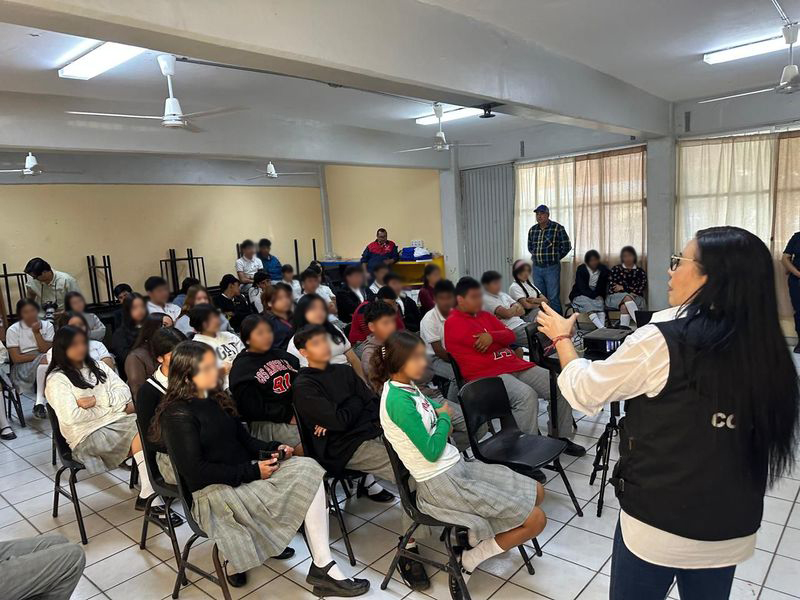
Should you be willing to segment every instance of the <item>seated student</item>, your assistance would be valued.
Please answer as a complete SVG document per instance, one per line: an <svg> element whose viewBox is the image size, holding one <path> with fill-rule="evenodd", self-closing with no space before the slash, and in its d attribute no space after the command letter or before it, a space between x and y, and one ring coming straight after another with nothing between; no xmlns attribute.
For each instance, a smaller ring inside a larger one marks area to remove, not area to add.
<svg viewBox="0 0 800 600"><path fill-rule="evenodd" d="M111 351L115 358L116 364L122 378L127 379L124 367L126 359L138 336L141 327L148 314L146 301L140 294L133 292L127 295L122 305L122 323L120 328L116 329L112 335L111 344Z"/></svg>
<svg viewBox="0 0 800 600"><path fill-rule="evenodd" d="M165 313L150 313L145 319L139 329L137 337L126 358L124 366L128 385L131 391L131 395L134 399L138 391L145 381L150 377L157 367L156 357L151 347L151 341L155 332L164 327L168 327L172 325Z"/></svg>
<svg viewBox="0 0 800 600"><path fill-rule="evenodd" d="M536 317L541 304L546 301L546 298L536 286L531 282L532 269L531 265L528 261L522 260L516 260L512 267L512 274L514 281L509 288L509 295L521 305L525 311L525 315L521 318L527 322L535 322Z"/></svg>
<svg viewBox="0 0 800 600"><path fill-rule="evenodd" d="M241 292L241 284L236 277L230 274L226 274L222 278L219 285L221 291L221 295L214 297L214 304L226 317L235 331L238 331L243 318L253 313L253 309L245 297Z"/></svg>
<svg viewBox="0 0 800 600"><path fill-rule="evenodd" d="M397 295L391 287L386 286L381 288L375 298L361 303L355 310L348 336L349 341L355 346L362 343L369 335L369 329L364 319L367 308L374 302L382 302L387 304L395 310L397 327L398 330L405 330L405 325L401 313L397 306L398 302Z"/></svg>
<svg viewBox="0 0 800 600"><path fill-rule="evenodd" d="M458 403L458 386L450 359L450 355L444 347L444 324L455 304L455 287L451 281L443 279L436 283L434 287L434 298L435 304L434 308L427 312L422 319L420 326L420 336L425 343L430 366L435 374L448 380L448 400L454 403Z"/></svg>
<svg viewBox="0 0 800 600"><path fill-rule="evenodd" d="M432 263L425 266L423 277L423 284L419 292L419 303L423 317L428 311L433 309L435 305L434 294L434 288L437 282L442 280L442 275L441 270L438 265Z"/></svg>
<svg viewBox="0 0 800 600"><path fill-rule="evenodd" d="M149 313L162 313L168 315L174 323L180 317L180 307L169 302L169 287L167 281L163 278L159 276L151 276L146 279L144 286L148 296L147 308Z"/></svg>
<svg viewBox="0 0 800 600"><path fill-rule="evenodd" d="M197 278L191 277L187 277L182 280L180 291L178 295L173 298L172 303L180 307L184 305L189 289L194 286L200 286L201 282Z"/></svg>
<svg viewBox="0 0 800 600"><path fill-rule="evenodd" d="M486 271L480 279L484 289L483 300L483 309L495 316L509 329L514 333L516 339L514 343L515 347L528 347L526 328L527 324L521 317L525 314L523 306L502 290L502 275L496 271Z"/></svg>
<svg viewBox="0 0 800 600"><path fill-rule="evenodd" d="M11 361L10 377L22 394L33 394L36 380L36 371L38 366L43 360L47 351L51 348L54 337L54 330L53 323L39 318L40 307L34 300L25 299L19 301L16 306L16 313L19 320L10 326L6 333L6 345ZM47 418L45 406L34 406L34 416L43 419Z"/></svg>
<svg viewBox="0 0 800 600"><path fill-rule="evenodd" d="M302 295L302 287L299 281L294 278L294 268L289 264L284 264L281 268L281 272L282 276L281 281L291 287L293 292L293 300L296 302Z"/></svg>
<svg viewBox="0 0 800 600"><path fill-rule="evenodd" d="M194 341L203 343L211 347L218 359L218 364L223 382L222 388L228 390L228 377L235 357L245 348L237 334L221 330L221 317L217 308L207 304L195 306L189 313L190 326L197 332L193 337Z"/></svg>
<svg viewBox="0 0 800 600"><path fill-rule="evenodd" d="M470 277L462 277L456 285L456 308L452 310L444 325L444 344L456 362L465 380L470 381L483 377L500 377L504 384L517 425L525 433L538 433L538 400L541 396L550 403L550 387L548 371L518 357L509 346L517 341L515 334L507 328L492 314L483 310L483 300L480 283ZM575 456L582 456L586 452L584 448L569 440L574 434L572 410L560 392L557 401L558 424L549 423L549 434L553 437L558 437L568 442L566 453Z"/></svg>
<svg viewBox="0 0 800 600"><path fill-rule="evenodd" d="M373 280L367 291L367 300L373 300L377 294L380 288L384 287L384 277L390 272L388 264L378 264L372 272Z"/></svg>
<svg viewBox="0 0 800 600"><path fill-rule="evenodd" d="M249 289L249 284L253 284L253 278L256 272L263 269L263 265L260 259L256 255L256 247L254 241L247 239L241 243L240 248L242 255L235 262L235 270L237 274L239 282Z"/></svg>
<svg viewBox="0 0 800 600"><path fill-rule="evenodd" d="M85 566L85 553L80 544L72 543L63 535L55 533L49 533L28 538L11 539L0 542L0 576L2 576L4 597L13 600L34 598L52 600L70 599L80 580Z"/></svg>
<svg viewBox="0 0 800 600"><path fill-rule="evenodd" d="M441 404L423 395L414 383L426 369L425 347L418 337L408 332L397 332L386 341L385 352L374 355L373 383L382 387L380 419L384 434L417 484L417 504L421 511L439 520L468 528L469 549L463 549L459 557L464 575L468 577L482 562L532 539L542 532L546 524L545 514L539 506L545 497L543 485L502 465L465 461L457 449L447 443L452 427L452 407L446 402ZM453 598L460 598L460 592L452 577L450 585Z"/></svg>
<svg viewBox="0 0 800 600"><path fill-rule="evenodd" d="M280 260L275 256L271 254L271 241L266 238L261 238L258 243L258 249L257 258L261 261L262 265L261 269L268 274L269 279L272 283L276 283L283 278L282 266Z"/></svg>
<svg viewBox="0 0 800 600"><path fill-rule="evenodd" d="M187 294L181 307L181 315L175 323L174 327L180 331L186 336L194 335L196 333L189 323L189 311L197 305L211 305L211 299L206 289L202 286L198 284L192 286L187 290ZM233 332L233 329L224 314L220 314L221 322L221 331Z"/></svg>
<svg viewBox="0 0 800 600"><path fill-rule="evenodd" d="M185 481L193 499L192 514L200 526L217 545L232 571L227 577L231 586L240 587L246 583L248 570L260 567L269 557L281 554L303 524L312 559L306 581L313 586L314 593L321 596L355 596L367 592L369 581L346 578L332 559L328 531L328 514L323 483L324 470L314 460L292 456L293 448L278 441L265 442L250 436L242 423L231 398L219 389L215 354L204 344L188 341L178 345L172 353L166 395L156 409L149 436L152 441L166 443L177 471ZM288 458L278 463L277 452L282 449Z"/></svg>
<svg viewBox="0 0 800 600"><path fill-rule="evenodd" d="M302 455L302 448L294 414L292 383L301 366L298 359L273 345L273 331L268 320L263 315L251 315L244 319L242 326L242 339L245 349L236 356L230 374L230 389L240 415L248 424L251 435L265 441L279 439L294 448L297 455Z"/></svg>
<svg viewBox="0 0 800 600"><path fill-rule="evenodd" d="M396 244L392 241L388 239L388 234L385 228L379 228L376 233L376 240L368 244L362 254L361 263L366 265L368 271L373 273L379 265L390 265L399 260L399 253Z"/></svg>
<svg viewBox="0 0 800 600"><path fill-rule="evenodd" d="M397 307L402 318L406 329L411 331L418 332L421 319L421 315L416 302L407 296L403 288L402 278L398 275L394 273L389 273L384 278L384 284L392 289L397 296Z"/></svg>
<svg viewBox="0 0 800 600"><path fill-rule="evenodd" d="M88 333L90 340L103 341L106 333L106 327L95 313L85 312L86 306L86 302L81 292L69 292L65 295L64 302L64 312L70 312L68 311L82 313L89 327Z"/></svg>
<svg viewBox="0 0 800 600"><path fill-rule="evenodd" d="M329 287L321 285L321 279L320 275L315 269L309 268L304 271L300 276L300 281L304 295L314 294L320 296L326 303L329 314L329 319L333 321L337 321L337 307L335 297Z"/></svg>
<svg viewBox="0 0 800 600"><path fill-rule="evenodd" d="M31 259L26 265L24 271L29 277L26 283L26 298L37 301L42 317L49 310L56 312L63 310L65 305L64 300L65 295L71 291L80 291L75 278L69 273L53 270L47 261L39 257Z"/></svg>
<svg viewBox="0 0 800 600"><path fill-rule="evenodd" d="M265 290L271 287L271 282L266 272L262 271L257 271L253 276L253 282L248 291L248 300L253 307L256 314L263 314L264 308L261 297Z"/></svg>
<svg viewBox="0 0 800 600"><path fill-rule="evenodd" d="M294 332L294 328L292 323L293 293L291 287L281 281L267 288L262 295L262 302L265 308L263 315L271 326L273 334L273 346L285 351Z"/></svg>
<svg viewBox="0 0 800 600"><path fill-rule="evenodd" d="M45 393L49 403L58 417L60 430L72 451L73 458L84 464L88 473L93 474L116 468L129 456L133 456L138 469L141 487L137 503L143 504L153 493L144 461L129 387L104 363L94 361L89 353L86 332L67 324L56 333L53 346L53 359L48 369Z"/></svg>
<svg viewBox="0 0 800 600"><path fill-rule="evenodd" d="M328 320L327 305L323 299L315 294L303 296L298 303L293 316L293 322L295 333L308 324L317 325L323 325L328 334L332 353L331 362L336 364L350 365L356 372L358 376L363 378L363 373L360 361L354 352L350 343L341 330ZM287 351L299 359L301 367L308 364L297 348L293 336L287 347Z"/></svg>
<svg viewBox="0 0 800 600"><path fill-rule="evenodd" d="M338 316L341 321L349 324L352 320L354 312L359 305L366 300L366 290L364 286L364 276L363 269L354 265L350 265L344 269L345 288L335 293L338 310Z"/></svg>
<svg viewBox="0 0 800 600"><path fill-rule="evenodd" d="M121 306L127 296L134 292L130 284L122 283L114 286L112 294L120 306L113 312L114 322L114 326L113 330L115 331L122 326L122 310Z"/></svg>
<svg viewBox="0 0 800 600"><path fill-rule="evenodd" d="M637 265L638 256L635 249L630 246L624 246L621 251L620 256L621 264L615 266L611 269L608 286L608 293L606 297L606 306L611 309L620 311L620 325L626 327L635 326L635 316L636 310L646 310L646 301L644 297L647 286L647 273Z"/></svg>
<svg viewBox="0 0 800 600"><path fill-rule="evenodd" d="M587 313L593 324L598 328L603 328L605 324L605 296L608 286L610 270L600 262L600 254L595 250L590 250L585 253L583 264L578 266L575 276L575 282L569 296L573 308L580 313Z"/></svg>

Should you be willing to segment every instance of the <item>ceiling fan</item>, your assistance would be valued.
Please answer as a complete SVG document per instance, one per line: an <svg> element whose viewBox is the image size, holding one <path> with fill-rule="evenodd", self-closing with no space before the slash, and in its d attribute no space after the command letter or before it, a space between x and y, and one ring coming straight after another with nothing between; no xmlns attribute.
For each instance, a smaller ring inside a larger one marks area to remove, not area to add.
<svg viewBox="0 0 800 600"><path fill-rule="evenodd" d="M10 169L0 169L0 173L18 173L22 176L37 176L43 174L82 174L82 171L63 171L43 170L39 164L37 159L30 151L25 159L24 165L22 168Z"/></svg>
<svg viewBox="0 0 800 600"><path fill-rule="evenodd" d="M402 153L413 152L432 149L438 152L449 150L452 147L485 147L491 145L486 143L476 143L448 142L442 128L442 122L443 108L441 103L437 102L433 104L433 110L438 122L438 130L435 135L431 146L420 147L416 148L400 150L396 153Z"/></svg>
<svg viewBox="0 0 800 600"><path fill-rule="evenodd" d="M245 179L248 180L252 180L259 179L264 177L272 179L276 179L280 176L294 176L317 175L318 173L313 171L311 172L277 172L272 162L268 161L266 168L266 171L258 171L260 174L256 176Z"/></svg>
<svg viewBox="0 0 800 600"><path fill-rule="evenodd" d="M84 111L66 111L67 114L90 116L122 118L154 120L159 120L164 127L185 129L191 131L203 131L190 123L193 119L239 110L241 107L234 107L220 108L190 113L183 113L178 98L173 95L173 78L175 74L176 56L167 54L157 55L157 61L162 73L166 77L169 97L165 100L164 115L146 115L107 113Z"/></svg>

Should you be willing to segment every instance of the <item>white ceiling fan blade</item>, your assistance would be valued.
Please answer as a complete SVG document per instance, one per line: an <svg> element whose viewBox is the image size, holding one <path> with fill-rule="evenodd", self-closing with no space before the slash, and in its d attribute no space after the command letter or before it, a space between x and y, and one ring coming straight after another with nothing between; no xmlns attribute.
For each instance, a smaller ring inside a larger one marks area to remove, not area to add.
<svg viewBox="0 0 800 600"><path fill-rule="evenodd" d="M205 130L190 122L186 122L181 126L175 129L182 129L193 133L204 132Z"/></svg>
<svg viewBox="0 0 800 600"><path fill-rule="evenodd" d="M716 102L731 99L767 92L771 92L775 90L775 87L769 87L771 88L766 88L752 91L744 92L712 98L699 101L698 100L698 104L703 104Z"/></svg>
<svg viewBox="0 0 800 600"><path fill-rule="evenodd" d="M0 170L0 173L22 173L23 171L23 169L2 169L4 170Z"/></svg>
<svg viewBox="0 0 800 600"><path fill-rule="evenodd" d="M163 120L163 116L141 115L122 114L112 113L105 113L81 111L64 111L68 114L88 116L113 117L141 119L160 120L159 121Z"/></svg>
<svg viewBox="0 0 800 600"><path fill-rule="evenodd" d="M297 176L314 175L318 175L318 173L314 172L278 172L277 175L282 176Z"/></svg>
<svg viewBox="0 0 800 600"><path fill-rule="evenodd" d="M180 118L189 119L204 117L209 116L244 110L246 109L243 107L224 107L220 108L217 108L204 111L182 114Z"/></svg>
<svg viewBox="0 0 800 600"><path fill-rule="evenodd" d="M395 152L398 153L404 153L420 151L432 149L435 147L431 146L425 146L427 147L422 147L416 148L397 151Z"/></svg>
<svg viewBox="0 0 800 600"><path fill-rule="evenodd" d="M41 170L40 173L45 174L60 174L79 175L84 174L84 171L79 171L57 170L52 170L48 169L46 170Z"/></svg>
<svg viewBox="0 0 800 600"><path fill-rule="evenodd" d="M456 142L454 143L450 143L451 146L466 147L488 147L492 145L488 143L462 143Z"/></svg>

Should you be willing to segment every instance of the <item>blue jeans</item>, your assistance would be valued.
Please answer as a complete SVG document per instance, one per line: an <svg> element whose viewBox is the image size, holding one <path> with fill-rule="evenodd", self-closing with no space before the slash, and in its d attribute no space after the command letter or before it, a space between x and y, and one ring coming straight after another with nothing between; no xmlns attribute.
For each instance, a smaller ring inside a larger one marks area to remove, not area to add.
<svg viewBox="0 0 800 600"><path fill-rule="evenodd" d="M625 546L619 522L618 521L613 545L609 600L664 600L676 578L681 600L728 600L736 566L701 569L684 569L665 567L646 562L635 555Z"/></svg>
<svg viewBox="0 0 800 600"><path fill-rule="evenodd" d="M533 270L533 276L534 284L544 295L547 298L549 306L561 315L560 290L560 262L546 267L535 266Z"/></svg>

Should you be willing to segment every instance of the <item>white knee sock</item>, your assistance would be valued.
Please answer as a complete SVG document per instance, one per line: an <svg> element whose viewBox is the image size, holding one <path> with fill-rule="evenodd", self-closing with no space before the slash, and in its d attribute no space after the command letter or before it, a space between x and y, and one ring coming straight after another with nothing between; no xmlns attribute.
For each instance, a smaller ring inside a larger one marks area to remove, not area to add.
<svg viewBox="0 0 800 600"><path fill-rule="evenodd" d="M471 573L476 569L479 564L492 557L500 554L504 552L497 543L494 538L490 538L481 542L475 547L469 550L464 551L462 555L462 565L467 572Z"/></svg>
<svg viewBox="0 0 800 600"><path fill-rule="evenodd" d="M141 490L139 496L146 499L155 493L149 478L145 464L143 451L139 451L134 454L134 459L136 462L136 468L138 469L139 479Z"/></svg>
<svg viewBox="0 0 800 600"><path fill-rule="evenodd" d="M631 321L631 317L630 314L627 314L623 313L621 314L620 315L620 325L623 326L630 326Z"/></svg>
<svg viewBox="0 0 800 600"><path fill-rule="evenodd" d="M631 301L627 301L624 303L626 307L631 318L635 321L635 314L638 309L638 308L635 302Z"/></svg>
<svg viewBox="0 0 800 600"><path fill-rule="evenodd" d="M367 474L364 481L364 484L367 489L368 495L375 495L383 491L384 488L379 484L377 482L375 478L372 474Z"/></svg>
<svg viewBox="0 0 800 600"><path fill-rule="evenodd" d="M305 518L305 533L314 564L318 567L325 567L333 561L330 549L329 530L329 518L325 498L325 491L321 482L319 488L307 511ZM336 580L348 579L335 563L327 573Z"/></svg>
<svg viewBox="0 0 800 600"><path fill-rule="evenodd" d="M590 313L589 316L590 319L597 328L603 328L604 326L604 322L603 318L600 317L600 313Z"/></svg>
<svg viewBox="0 0 800 600"><path fill-rule="evenodd" d="M46 381L46 374L48 366L47 364L40 364L36 370L36 396L35 405L44 405L46 401L44 393Z"/></svg>
<svg viewBox="0 0 800 600"><path fill-rule="evenodd" d="M6 428L10 429L10 425L6 417L5 410L0 410L0 433L2 433Z"/></svg>

